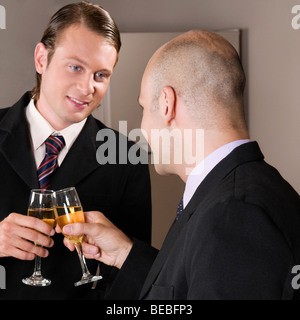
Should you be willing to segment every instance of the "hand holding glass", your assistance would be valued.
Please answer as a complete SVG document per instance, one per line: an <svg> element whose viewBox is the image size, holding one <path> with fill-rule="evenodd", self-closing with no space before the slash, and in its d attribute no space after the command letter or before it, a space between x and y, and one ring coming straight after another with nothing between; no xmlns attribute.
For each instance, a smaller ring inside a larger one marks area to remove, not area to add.
<svg viewBox="0 0 300 320"><path fill-rule="evenodd" d="M61 190L55 193L55 210L56 220L59 226L62 230L66 224L77 223L81 223L85 222L83 210L76 189L73 187ZM73 285L77 286L96 281L102 279L102 276L95 276L91 275L87 267L84 256L82 250L82 240L84 235L78 236L69 236L65 234L63 235L71 241L74 245L77 251L82 269L82 279Z"/></svg>
<svg viewBox="0 0 300 320"><path fill-rule="evenodd" d="M48 224L53 228L55 223L54 206L54 202L53 204L54 196L54 191L50 190L40 189L31 190L28 209L28 216L36 217L36 218L40 219ZM41 269L41 257L36 255L35 262L34 273L30 277L22 279L22 282L27 285L36 286L47 286L51 284L51 280L47 279L42 276Z"/></svg>

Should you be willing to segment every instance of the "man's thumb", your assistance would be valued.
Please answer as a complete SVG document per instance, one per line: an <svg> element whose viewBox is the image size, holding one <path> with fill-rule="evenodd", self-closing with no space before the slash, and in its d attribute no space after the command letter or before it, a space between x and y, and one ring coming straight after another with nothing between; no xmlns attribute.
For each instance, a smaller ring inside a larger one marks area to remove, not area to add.
<svg viewBox="0 0 300 320"><path fill-rule="evenodd" d="M78 228L78 225L80 224L67 224L69 225L65 225L62 230L64 234L71 235L78 235L82 234L82 230L78 230L82 228Z"/></svg>

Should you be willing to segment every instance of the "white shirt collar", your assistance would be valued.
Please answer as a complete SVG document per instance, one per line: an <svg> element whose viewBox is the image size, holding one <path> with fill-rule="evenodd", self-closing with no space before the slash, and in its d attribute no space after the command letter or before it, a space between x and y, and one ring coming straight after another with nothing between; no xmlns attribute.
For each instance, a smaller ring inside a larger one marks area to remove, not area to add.
<svg viewBox="0 0 300 320"><path fill-rule="evenodd" d="M34 151L41 147L44 143L47 138L51 135L61 135L64 137L66 145L65 146L66 151L69 150L81 131L87 119L85 119L78 123L73 124L62 130L56 131L49 123L39 112L36 108L34 104L34 100L31 100L26 110L26 114L30 129Z"/></svg>

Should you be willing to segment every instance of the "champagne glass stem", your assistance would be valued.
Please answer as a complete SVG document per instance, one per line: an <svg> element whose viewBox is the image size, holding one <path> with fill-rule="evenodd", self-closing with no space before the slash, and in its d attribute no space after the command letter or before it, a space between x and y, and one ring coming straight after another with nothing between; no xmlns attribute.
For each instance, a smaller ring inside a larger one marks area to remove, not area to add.
<svg viewBox="0 0 300 320"><path fill-rule="evenodd" d="M87 267L84 256L82 250L82 246L80 242L75 245L79 258L82 270L83 276L83 278L89 277L90 273Z"/></svg>
<svg viewBox="0 0 300 320"><path fill-rule="evenodd" d="M41 269L41 258L40 256L36 256L35 261L34 271L32 275L30 277L22 279L22 282L27 285L36 286L47 286L51 284L51 280L46 279L42 276Z"/></svg>
<svg viewBox="0 0 300 320"><path fill-rule="evenodd" d="M90 273L87 267L84 256L82 251L82 247L81 243L77 243L76 245L75 243L76 250L77 252L79 257L82 270L82 279L74 284L77 288L77 286L92 282L94 282L102 279L102 276L94 276L91 274Z"/></svg>
<svg viewBox="0 0 300 320"><path fill-rule="evenodd" d="M40 256L36 256L35 261L34 271L33 276L36 277L40 277L42 276L41 269L41 258Z"/></svg>

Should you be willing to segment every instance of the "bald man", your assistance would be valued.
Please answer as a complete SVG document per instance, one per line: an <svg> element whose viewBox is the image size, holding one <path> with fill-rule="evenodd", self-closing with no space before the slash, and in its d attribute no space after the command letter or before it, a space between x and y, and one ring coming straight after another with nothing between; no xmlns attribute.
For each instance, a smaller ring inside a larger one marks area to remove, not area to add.
<svg viewBox="0 0 300 320"><path fill-rule="evenodd" d="M140 103L143 109L142 127L157 160L155 167L159 174L177 174L187 185L175 220L159 253L155 249L136 239L130 239L99 212L86 212L87 224L66 225L63 232L73 235L86 234L85 255L121 269L107 298L134 299L240 299L297 299L299 295L292 287L292 267L300 264L300 197L275 169L266 163L257 143L249 140L243 109L243 96L245 77L239 57L233 47L223 38L213 33L204 31L191 31L176 38L165 45L154 54L145 71L141 86ZM165 153L181 153L175 140L171 138L168 151L161 144L161 139L153 134L154 129L170 133L176 130L183 135L192 131L191 139L182 139L184 148L188 147L196 156L193 163L184 157L180 163L174 160L167 164L163 161ZM196 152L198 142L195 138L197 130L203 130L203 153ZM73 245L66 241L66 245L73 251Z"/></svg>

